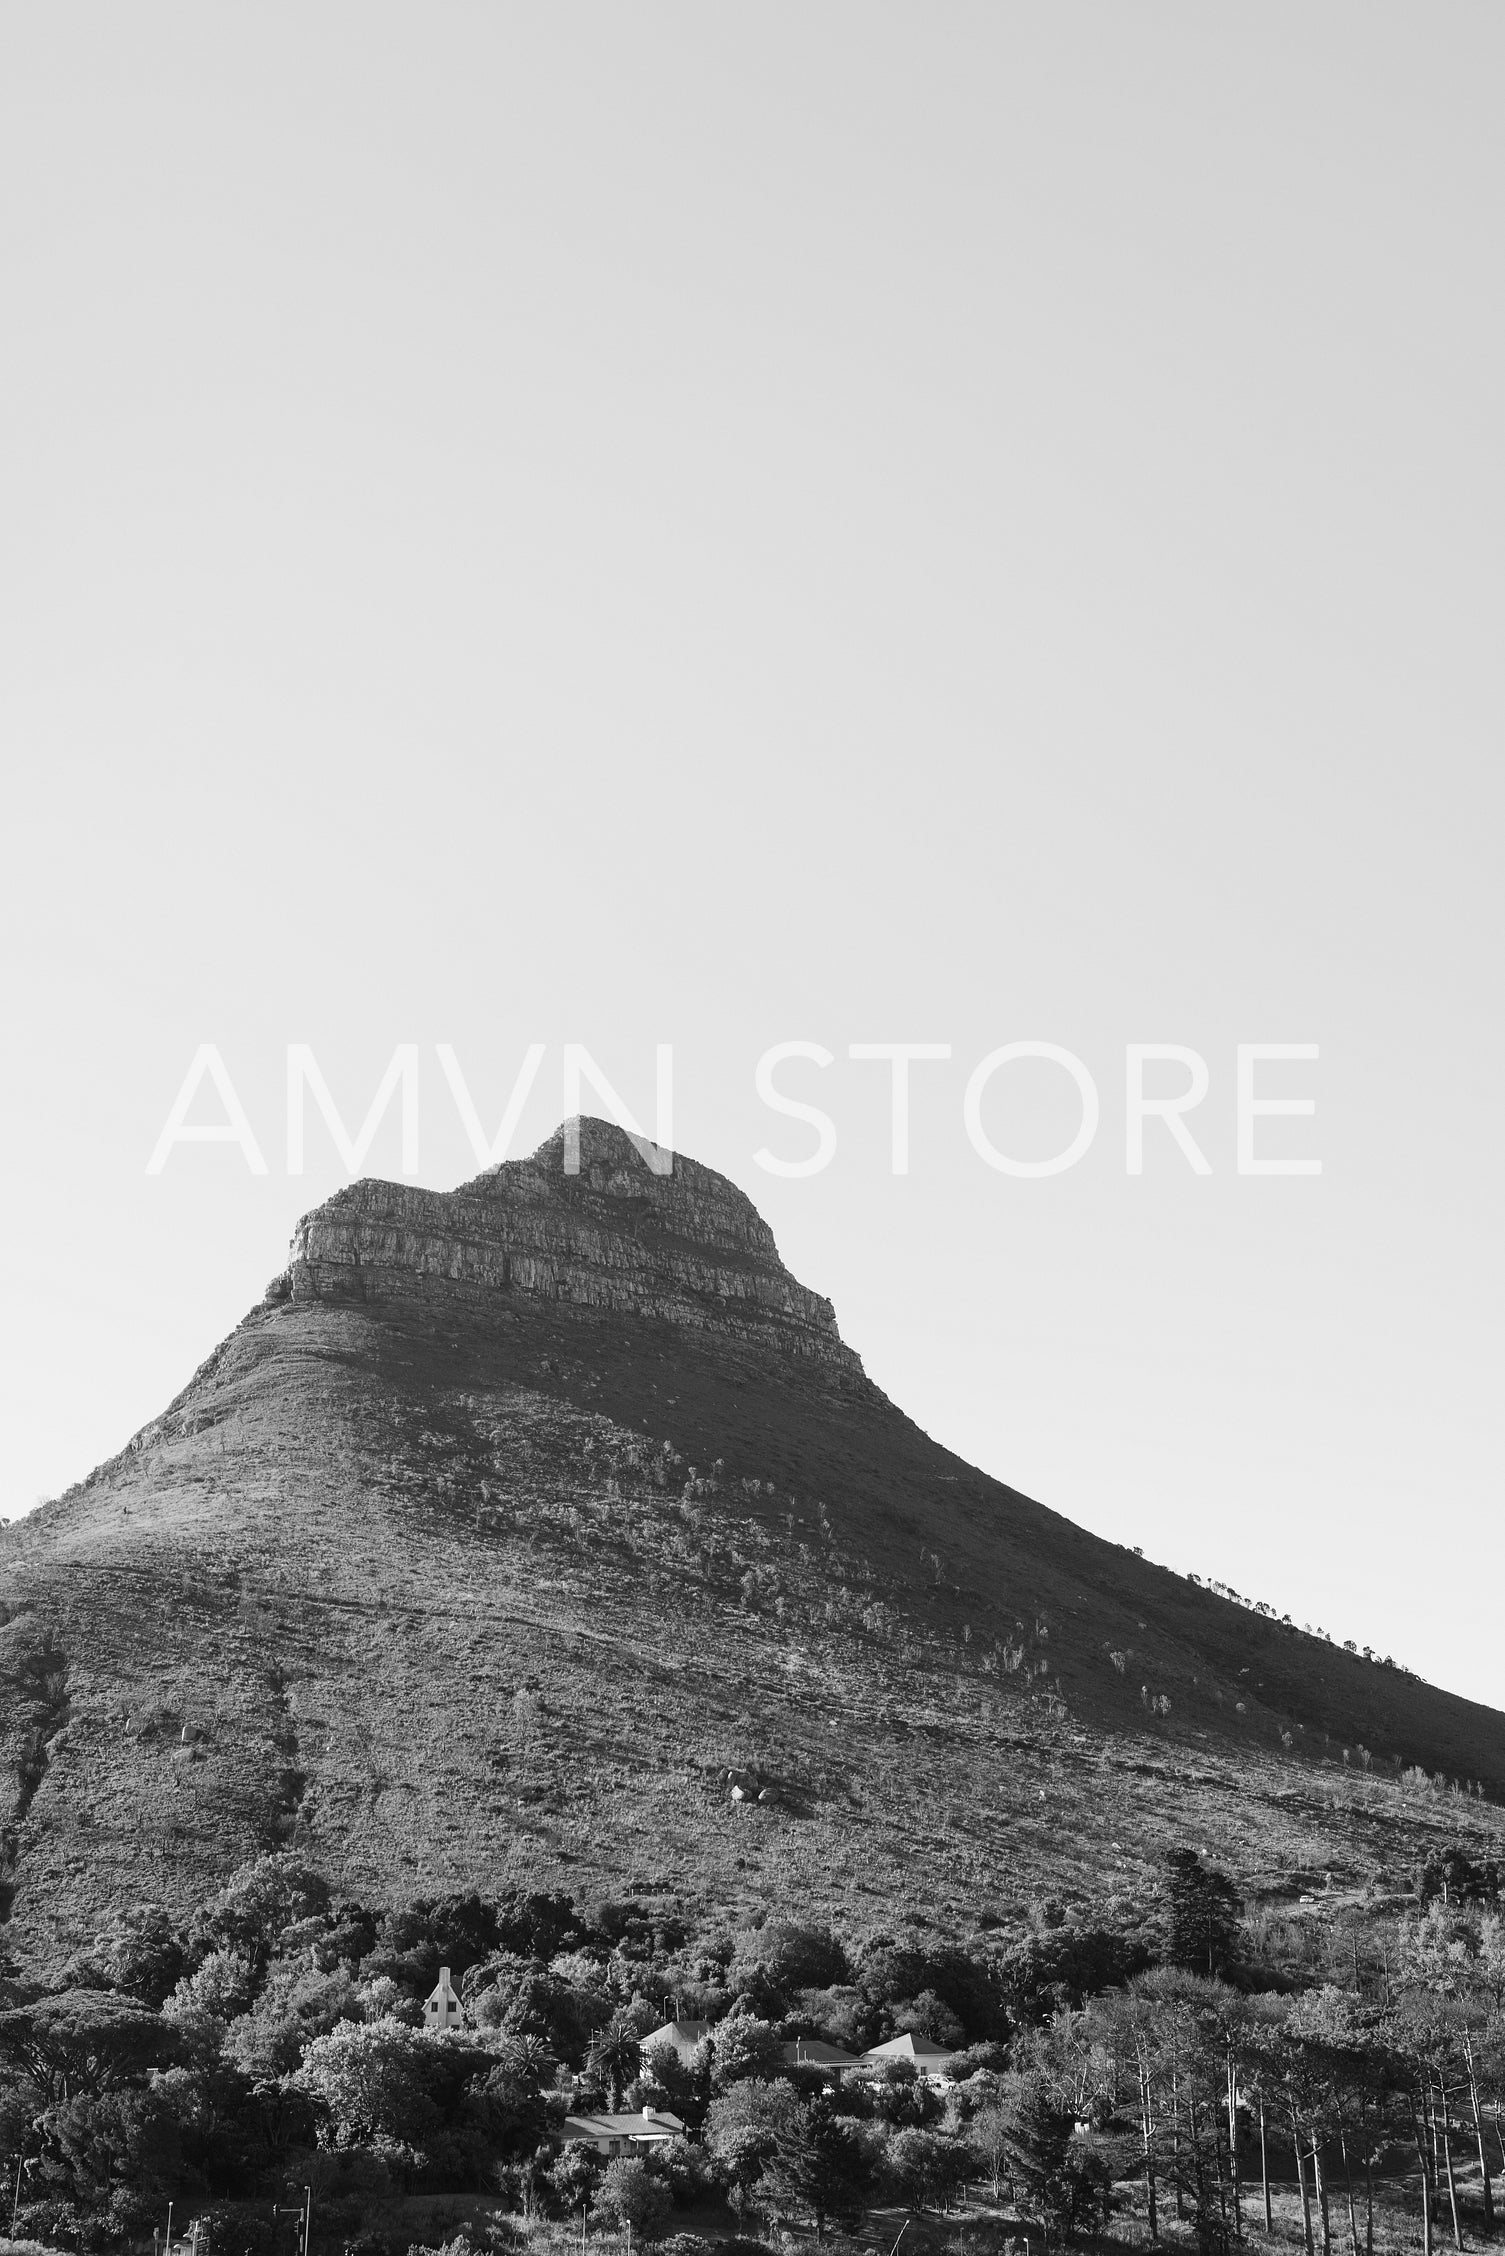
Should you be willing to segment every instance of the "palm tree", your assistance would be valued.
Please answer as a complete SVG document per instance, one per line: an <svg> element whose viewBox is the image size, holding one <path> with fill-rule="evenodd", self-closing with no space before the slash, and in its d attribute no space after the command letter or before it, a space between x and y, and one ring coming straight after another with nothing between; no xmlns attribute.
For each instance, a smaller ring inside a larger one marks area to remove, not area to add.
<svg viewBox="0 0 1505 2256"><path fill-rule="evenodd" d="M641 2062L641 2045L636 2030L620 2014L594 2034L588 2056L592 2070L606 2078L610 2089L613 2111L620 2110L623 2090L639 2073Z"/></svg>
<svg viewBox="0 0 1505 2256"><path fill-rule="evenodd" d="M509 2033L502 2054L503 2063L514 2074L542 2085L553 2069L553 2059L542 2039L532 2033Z"/></svg>

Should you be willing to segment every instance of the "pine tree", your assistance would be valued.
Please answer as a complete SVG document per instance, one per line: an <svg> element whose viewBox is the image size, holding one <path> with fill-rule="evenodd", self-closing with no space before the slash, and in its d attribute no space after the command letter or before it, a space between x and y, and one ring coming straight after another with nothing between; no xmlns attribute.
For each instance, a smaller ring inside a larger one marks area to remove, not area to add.
<svg viewBox="0 0 1505 2256"><path fill-rule="evenodd" d="M1171 1963L1193 1973L1212 1976L1226 1972L1236 1960L1238 1927L1243 1902L1226 1874L1203 1864L1197 1851L1187 1848L1172 1852L1166 1861L1165 1889L1169 1920L1168 1957Z"/></svg>

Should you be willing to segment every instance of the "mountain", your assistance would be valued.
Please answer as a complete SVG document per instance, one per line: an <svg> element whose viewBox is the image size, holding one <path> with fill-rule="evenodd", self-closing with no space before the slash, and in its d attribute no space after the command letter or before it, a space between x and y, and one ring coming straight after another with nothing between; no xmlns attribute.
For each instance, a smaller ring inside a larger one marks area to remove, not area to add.
<svg viewBox="0 0 1505 2256"><path fill-rule="evenodd" d="M22 1964L55 1966L122 1901L193 1902L261 1847L290 1844L367 1901L526 1881L589 1897L672 1888L704 1910L778 1899L881 1923L900 1903L951 1926L1006 1924L1043 1892L1109 1910L1142 1897L1150 1867L1172 1843L1208 1845L1255 1894L1294 1898L1314 1877L1384 1886L1434 1839L1498 1834L1505 1718L1178 1578L979 1473L925 1435L866 1378L826 1302L790 1277L757 1210L730 1182L682 1156L658 1175L619 1128L587 1119L450 1194L359 1181L300 1222L286 1269L164 1413L79 1487L0 1536L0 1913Z"/></svg>

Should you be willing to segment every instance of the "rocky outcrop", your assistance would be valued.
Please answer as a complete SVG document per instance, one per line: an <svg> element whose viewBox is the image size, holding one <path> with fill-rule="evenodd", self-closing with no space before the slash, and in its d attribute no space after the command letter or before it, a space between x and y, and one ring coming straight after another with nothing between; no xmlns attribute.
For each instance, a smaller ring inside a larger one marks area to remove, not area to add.
<svg viewBox="0 0 1505 2256"><path fill-rule="evenodd" d="M299 1222L288 1267L268 1290L269 1301L315 1298L383 1303L419 1294L485 1298L514 1294L548 1302L557 1310L637 1314L760 1340L785 1352L859 1370L859 1358L841 1342L831 1302L803 1287L783 1266L771 1232L747 1196L715 1171L675 1154L666 1173L656 1173L624 1130L600 1119L563 1124L530 1158L501 1164L451 1193L370 1179L351 1184Z"/></svg>

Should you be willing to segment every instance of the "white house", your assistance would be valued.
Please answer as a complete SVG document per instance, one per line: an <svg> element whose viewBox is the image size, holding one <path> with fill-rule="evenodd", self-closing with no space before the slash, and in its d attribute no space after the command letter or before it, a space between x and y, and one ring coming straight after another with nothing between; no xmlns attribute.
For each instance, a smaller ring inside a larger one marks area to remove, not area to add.
<svg viewBox="0 0 1505 2256"><path fill-rule="evenodd" d="M437 1985L424 2004L425 2027L432 2031L442 2031L464 2025L465 2017L463 2006L451 1983L450 1970L447 1966L441 1968Z"/></svg>
<svg viewBox="0 0 1505 2256"><path fill-rule="evenodd" d="M711 2033L713 2025L708 2019L675 2019L663 2024L642 2039L642 2048L645 2052L658 2045L672 2046L681 2061L689 2065L700 2043Z"/></svg>
<svg viewBox="0 0 1505 2256"><path fill-rule="evenodd" d="M922 2035L907 2032L902 2035L870 2049L863 2056L863 2064L879 2071L890 2060L909 2060L923 2080L937 2085L945 2082L945 2071L956 2055L954 2050L943 2047Z"/></svg>
<svg viewBox="0 0 1505 2256"><path fill-rule="evenodd" d="M665 2111L645 2109L638 2112L587 2114L566 2116L562 2132L563 2141L570 2143L590 2143L598 2154L609 2157L653 2147L675 2137L683 2136L685 2127L680 2119Z"/></svg>

